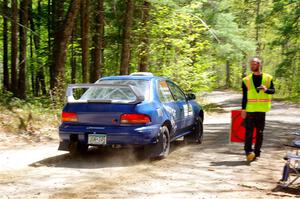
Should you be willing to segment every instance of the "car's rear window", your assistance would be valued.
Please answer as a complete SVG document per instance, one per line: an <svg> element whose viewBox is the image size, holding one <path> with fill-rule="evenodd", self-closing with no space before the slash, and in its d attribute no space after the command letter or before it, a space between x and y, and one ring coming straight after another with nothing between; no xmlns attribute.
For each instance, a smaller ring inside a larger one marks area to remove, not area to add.
<svg viewBox="0 0 300 199"><path fill-rule="evenodd" d="M98 87L90 88L82 95L80 99L85 100L94 100L98 99L105 100L115 100L128 101L132 101L136 100L136 96L135 95L130 88L124 87L112 87L107 86L103 87ZM95 83L97 84L114 85L130 85L134 87L135 91L139 92L141 94L140 95L144 96L145 100L149 99L149 81L147 80L99 80Z"/></svg>

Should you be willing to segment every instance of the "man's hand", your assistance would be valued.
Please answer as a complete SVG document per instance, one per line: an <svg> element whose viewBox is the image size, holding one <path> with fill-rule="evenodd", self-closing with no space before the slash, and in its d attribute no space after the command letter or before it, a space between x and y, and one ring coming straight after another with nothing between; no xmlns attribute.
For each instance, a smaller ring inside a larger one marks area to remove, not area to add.
<svg viewBox="0 0 300 199"><path fill-rule="evenodd" d="M268 88L266 86L262 85L258 87L257 88L257 89L262 90L265 92L266 92Z"/></svg>
<svg viewBox="0 0 300 199"><path fill-rule="evenodd" d="M244 120L246 118L247 114L248 113L244 110L242 110L241 112L241 116Z"/></svg>

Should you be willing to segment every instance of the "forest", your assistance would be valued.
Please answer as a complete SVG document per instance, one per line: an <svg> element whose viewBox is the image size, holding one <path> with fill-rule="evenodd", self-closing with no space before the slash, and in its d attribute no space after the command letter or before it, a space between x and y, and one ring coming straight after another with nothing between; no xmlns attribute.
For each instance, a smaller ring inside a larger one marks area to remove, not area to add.
<svg viewBox="0 0 300 199"><path fill-rule="evenodd" d="M263 71L267 72L274 76L274 83L277 90L277 96L293 100L300 99L300 0L108 0L1 0L0 30L1 34L0 53L0 69L1 89L5 95L12 96L22 99L35 99L42 97L56 96L58 100L62 99L66 85L72 83L83 83L94 82L102 76L123 75L138 71L148 71L161 76L165 76L175 81L187 91L199 92L222 88L241 89L241 78L247 74L249 58L259 56L263 61Z"/></svg>

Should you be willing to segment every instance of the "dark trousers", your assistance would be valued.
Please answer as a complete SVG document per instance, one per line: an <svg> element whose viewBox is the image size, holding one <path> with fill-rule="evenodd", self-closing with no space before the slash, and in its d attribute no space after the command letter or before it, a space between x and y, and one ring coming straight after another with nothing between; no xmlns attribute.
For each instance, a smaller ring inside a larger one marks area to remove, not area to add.
<svg viewBox="0 0 300 199"><path fill-rule="evenodd" d="M256 129L256 142L254 150L254 154L255 152L256 156L260 156L260 151L263 141L263 132L265 124L265 113L263 112L247 112L247 115L245 119L246 134L245 139L245 143L244 147L246 154L253 152L252 145L253 135L253 131L255 127Z"/></svg>

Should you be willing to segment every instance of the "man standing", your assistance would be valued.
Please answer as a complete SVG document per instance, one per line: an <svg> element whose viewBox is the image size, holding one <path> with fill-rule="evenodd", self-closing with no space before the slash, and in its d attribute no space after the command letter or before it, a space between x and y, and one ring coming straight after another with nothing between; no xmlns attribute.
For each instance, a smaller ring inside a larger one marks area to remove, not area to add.
<svg viewBox="0 0 300 199"><path fill-rule="evenodd" d="M263 141L263 132L265 124L265 118L266 112L270 111L271 105L271 95L275 93L275 90L271 75L261 72L261 60L256 57L250 60L250 66L252 73L244 78L243 79L242 87L243 89L242 110L241 114L245 121L246 133L244 149L245 149L247 161L251 162L257 158L255 157L260 157L260 151ZM257 135L256 136L256 143L254 149L254 153L252 148L253 132L254 128L256 128Z"/></svg>

